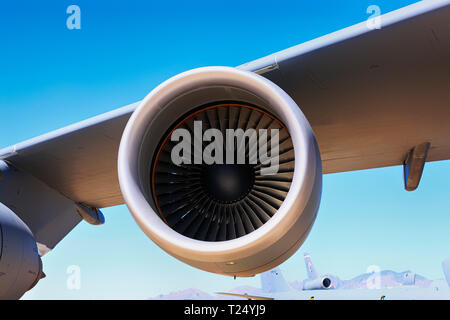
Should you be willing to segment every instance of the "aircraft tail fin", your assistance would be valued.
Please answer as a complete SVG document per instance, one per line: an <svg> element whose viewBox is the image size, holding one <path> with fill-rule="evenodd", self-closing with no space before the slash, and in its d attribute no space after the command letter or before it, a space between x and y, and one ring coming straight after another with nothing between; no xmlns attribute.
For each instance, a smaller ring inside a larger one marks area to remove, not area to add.
<svg viewBox="0 0 450 320"><path fill-rule="evenodd" d="M304 254L304 258L306 269L306 270L308 277L309 280L313 280L318 278L319 276L313 264L311 257L308 253L306 253Z"/></svg>
<svg viewBox="0 0 450 320"><path fill-rule="evenodd" d="M450 258L446 259L448 260L443 261L442 265L444 274L448 285L450 288Z"/></svg>
<svg viewBox="0 0 450 320"><path fill-rule="evenodd" d="M262 290L267 293L283 292L291 290L290 286L288 285L283 276L281 273L281 271L278 267L261 274L261 282Z"/></svg>

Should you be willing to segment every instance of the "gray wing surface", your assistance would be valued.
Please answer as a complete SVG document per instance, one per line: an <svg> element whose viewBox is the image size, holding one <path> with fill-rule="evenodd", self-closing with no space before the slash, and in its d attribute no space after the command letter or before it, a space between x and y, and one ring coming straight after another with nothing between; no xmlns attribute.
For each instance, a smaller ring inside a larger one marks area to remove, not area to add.
<svg viewBox="0 0 450 320"><path fill-rule="evenodd" d="M370 30L365 22L299 45L238 67L261 74L277 84L293 97L310 122L316 135L321 152L324 172L331 173L398 165L402 164L409 150L420 143L431 142L427 161L450 159L450 65L450 0L440 1L423 1L381 16L381 29ZM1 150L1 158L30 173L68 198L98 208L107 207L123 203L117 177L117 153L122 132L129 117L138 104L136 103Z"/></svg>
<svg viewBox="0 0 450 320"><path fill-rule="evenodd" d="M369 30L365 22L325 36L241 66L241 68L258 72L279 85L295 100L306 116L316 135L321 152L324 173L331 173L398 165L402 164L408 152L415 146L425 142L432 143L427 157L429 161L449 159L450 155L450 1L422 1L415 4L381 16L381 30Z"/></svg>
<svg viewBox="0 0 450 320"><path fill-rule="evenodd" d="M0 158L6 160L15 166L31 174L68 198L77 202L83 203L93 207L100 208L122 204L123 201L119 187L117 175L117 156L121 135L128 120L138 103L135 103L101 115L49 133L1 150L0 151Z"/></svg>

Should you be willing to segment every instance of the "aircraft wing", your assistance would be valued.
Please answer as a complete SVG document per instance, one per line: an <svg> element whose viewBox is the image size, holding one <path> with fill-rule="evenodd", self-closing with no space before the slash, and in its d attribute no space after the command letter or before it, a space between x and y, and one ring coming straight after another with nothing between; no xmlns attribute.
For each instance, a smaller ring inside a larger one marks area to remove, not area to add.
<svg viewBox="0 0 450 320"><path fill-rule="evenodd" d="M427 161L450 159L450 19L450 0L440 1L423 1L381 16L381 29L370 30L365 22L299 45L238 67L242 69L255 72L271 80L287 92L298 104L309 121L315 133L322 157L324 173L331 173L398 165L403 163L408 152L417 145L428 141L431 145ZM125 107L15 145L0 150L0 158L33 175L68 198L95 208L107 207L123 203L117 177L117 152L122 132L128 119L138 103Z"/></svg>
<svg viewBox="0 0 450 320"><path fill-rule="evenodd" d="M123 203L117 176L117 155L121 136L128 119L139 103L135 103L124 107L26 141L0 150L0 158L12 163L17 167L29 173L72 200L97 208L109 207Z"/></svg>

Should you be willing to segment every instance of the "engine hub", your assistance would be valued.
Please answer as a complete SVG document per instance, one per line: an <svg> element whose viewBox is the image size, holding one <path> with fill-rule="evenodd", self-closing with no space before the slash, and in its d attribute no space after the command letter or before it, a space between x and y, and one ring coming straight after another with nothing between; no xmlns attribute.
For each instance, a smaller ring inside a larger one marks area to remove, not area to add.
<svg viewBox="0 0 450 320"><path fill-rule="evenodd" d="M202 170L202 181L203 191L208 194L213 201L224 204L230 204L238 202L247 196L254 186L255 178L255 166L247 164L215 164L203 167Z"/></svg>

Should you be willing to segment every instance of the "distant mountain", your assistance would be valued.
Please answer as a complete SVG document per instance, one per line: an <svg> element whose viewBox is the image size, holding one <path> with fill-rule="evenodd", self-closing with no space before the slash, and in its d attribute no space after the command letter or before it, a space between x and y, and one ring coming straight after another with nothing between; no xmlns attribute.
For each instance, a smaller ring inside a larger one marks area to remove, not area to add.
<svg viewBox="0 0 450 320"><path fill-rule="evenodd" d="M242 298L235 297L212 294L207 293L198 289L192 288L189 289L172 292L168 294L162 294L149 299L153 300L229 300L240 299ZM333 275L327 275L332 281L333 286L337 289L348 289L367 288L367 282L372 274L366 273L353 278L349 280L342 280L338 277ZM380 271L380 284L381 288L402 286L405 272L400 273L389 270ZM240 286L226 292L241 294L245 294L259 296L264 296L262 289L250 286ZM427 288L434 282L422 276L415 274L415 286ZM288 284L295 290L302 290L302 281L293 281ZM221 291L218 287L217 291Z"/></svg>
<svg viewBox="0 0 450 320"><path fill-rule="evenodd" d="M209 294L205 292L195 288L189 288L189 289L178 291L172 292L168 294L162 294L151 298L148 300L242 300L242 298L230 296L221 295L213 294ZM226 292L232 293L254 295L263 295L262 289L249 286L240 286Z"/></svg>
<svg viewBox="0 0 450 320"><path fill-rule="evenodd" d="M352 279L348 280L341 280L337 277L335 277L335 287L338 289L348 289L367 288L368 281L372 274L366 273L358 276ZM404 274L409 271L399 273L391 270L384 270L380 272L380 288L397 287L403 285ZM415 286L422 287L429 287L432 281L427 279L421 275L415 274Z"/></svg>
<svg viewBox="0 0 450 320"><path fill-rule="evenodd" d="M253 295L257 296L264 295L264 291L260 288L256 288L252 286L239 286L228 292L233 293L242 294Z"/></svg>
<svg viewBox="0 0 450 320"><path fill-rule="evenodd" d="M193 288L189 288L189 289L178 291L173 292L164 295L162 294L159 295L149 299L152 300L212 300L216 299L216 297L209 294L198 289Z"/></svg>

